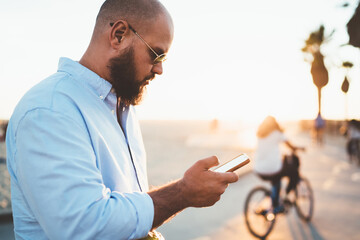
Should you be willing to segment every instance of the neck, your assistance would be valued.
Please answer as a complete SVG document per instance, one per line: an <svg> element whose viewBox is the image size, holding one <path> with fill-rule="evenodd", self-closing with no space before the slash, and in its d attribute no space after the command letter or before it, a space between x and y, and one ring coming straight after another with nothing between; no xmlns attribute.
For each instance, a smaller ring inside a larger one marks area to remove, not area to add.
<svg viewBox="0 0 360 240"><path fill-rule="evenodd" d="M110 82L109 79L109 71L107 65L107 58L106 58L100 54L97 54L96 51L92 51L90 45L89 47L84 54L80 60L79 63L97 74L102 78Z"/></svg>

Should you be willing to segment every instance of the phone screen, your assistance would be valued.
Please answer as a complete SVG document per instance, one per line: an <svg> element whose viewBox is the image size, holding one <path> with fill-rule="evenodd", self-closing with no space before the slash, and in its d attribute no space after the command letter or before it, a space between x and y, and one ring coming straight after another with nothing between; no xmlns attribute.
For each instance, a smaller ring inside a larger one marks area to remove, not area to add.
<svg viewBox="0 0 360 240"><path fill-rule="evenodd" d="M249 163L250 161L249 157L245 154L242 154L229 161L216 167L215 168L213 171L218 172L232 172Z"/></svg>

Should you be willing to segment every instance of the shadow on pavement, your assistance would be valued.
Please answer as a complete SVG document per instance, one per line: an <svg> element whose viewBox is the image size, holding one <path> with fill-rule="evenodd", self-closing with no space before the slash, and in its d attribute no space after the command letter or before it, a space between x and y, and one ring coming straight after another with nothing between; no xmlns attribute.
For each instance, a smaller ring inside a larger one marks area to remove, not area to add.
<svg viewBox="0 0 360 240"><path fill-rule="evenodd" d="M300 219L297 215L297 214L293 212L294 213L287 215L287 219L289 230L292 236L292 239L297 240L324 240L324 239L316 228L313 223L309 222L305 222Z"/></svg>
<svg viewBox="0 0 360 240"><path fill-rule="evenodd" d="M324 238L320 235L315 226L311 223L308 224L308 225L310 229L314 240L324 240Z"/></svg>

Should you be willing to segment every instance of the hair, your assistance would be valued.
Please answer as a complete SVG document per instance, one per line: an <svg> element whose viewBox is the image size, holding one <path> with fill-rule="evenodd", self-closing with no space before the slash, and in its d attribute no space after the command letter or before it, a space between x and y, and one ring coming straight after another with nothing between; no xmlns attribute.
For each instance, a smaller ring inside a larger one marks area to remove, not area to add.
<svg viewBox="0 0 360 240"><path fill-rule="evenodd" d="M257 137L261 138L265 138L266 137L271 133L276 130L283 132L283 130L279 125L275 118L272 116L267 116L258 128L257 133Z"/></svg>
<svg viewBox="0 0 360 240"><path fill-rule="evenodd" d="M144 27L144 24L148 23L156 19L159 15L163 13L167 13L167 11L163 5L157 0L106 0L102 5L100 9L96 19L95 32L100 31L110 23L119 20L123 20L127 21L137 29Z"/></svg>

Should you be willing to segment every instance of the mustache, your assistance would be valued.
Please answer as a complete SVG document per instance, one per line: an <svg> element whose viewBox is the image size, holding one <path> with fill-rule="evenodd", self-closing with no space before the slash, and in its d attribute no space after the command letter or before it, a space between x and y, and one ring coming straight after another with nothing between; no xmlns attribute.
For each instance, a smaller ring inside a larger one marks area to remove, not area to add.
<svg viewBox="0 0 360 240"><path fill-rule="evenodd" d="M155 78L155 74L152 74L144 78L145 79L141 82L146 83L147 81L151 81Z"/></svg>
<svg viewBox="0 0 360 240"><path fill-rule="evenodd" d="M155 78L155 74L152 74L144 79L147 81L148 80L153 80Z"/></svg>

